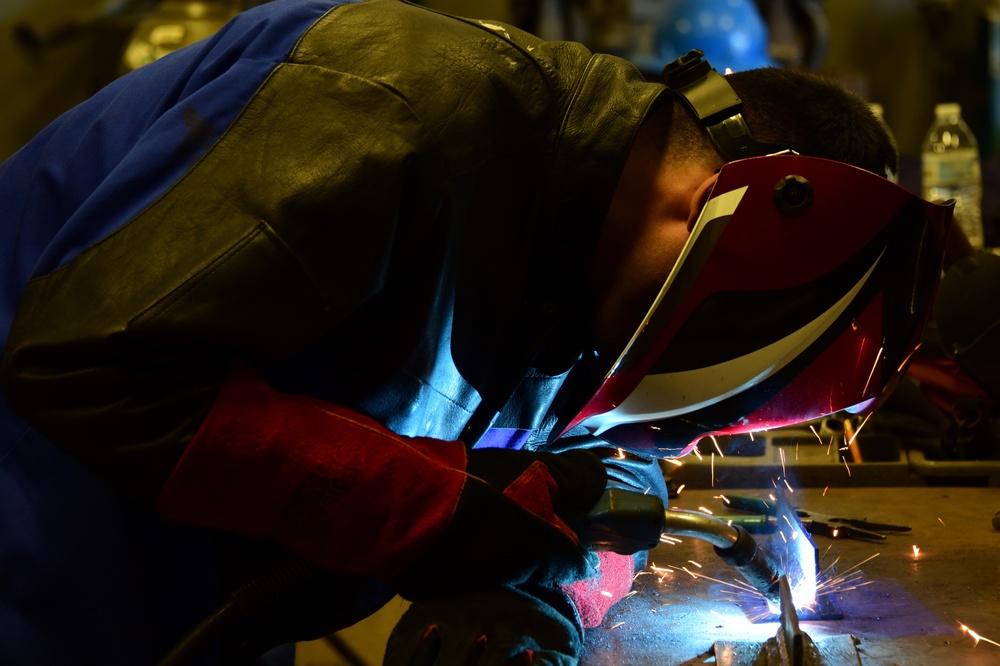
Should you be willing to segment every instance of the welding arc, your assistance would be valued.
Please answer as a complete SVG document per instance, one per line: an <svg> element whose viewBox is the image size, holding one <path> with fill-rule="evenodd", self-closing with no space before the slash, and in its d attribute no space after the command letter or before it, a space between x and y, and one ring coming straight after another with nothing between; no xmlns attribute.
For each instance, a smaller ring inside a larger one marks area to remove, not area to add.
<svg viewBox="0 0 1000 666"><path fill-rule="evenodd" d="M712 544L717 554L728 564L735 569L769 601L776 605L779 603L779 585L780 571L776 562L756 541L746 529L700 512L671 509L665 512L664 525L664 532L669 534L699 538Z"/></svg>

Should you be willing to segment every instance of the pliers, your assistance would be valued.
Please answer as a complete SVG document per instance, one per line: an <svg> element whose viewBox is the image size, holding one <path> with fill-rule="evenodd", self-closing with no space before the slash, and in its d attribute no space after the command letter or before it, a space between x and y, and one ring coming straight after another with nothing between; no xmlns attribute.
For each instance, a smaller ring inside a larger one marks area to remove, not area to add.
<svg viewBox="0 0 1000 666"><path fill-rule="evenodd" d="M820 535L835 539L844 538L875 542L886 541L886 533L903 533L912 530L909 526L881 523L860 519L834 516L816 513L802 508L792 507L807 531L812 535ZM769 502L759 498L736 495L727 495L728 505L732 509L746 513L742 514L715 516L743 527L752 533L764 533L775 532L782 527L779 523L777 501Z"/></svg>

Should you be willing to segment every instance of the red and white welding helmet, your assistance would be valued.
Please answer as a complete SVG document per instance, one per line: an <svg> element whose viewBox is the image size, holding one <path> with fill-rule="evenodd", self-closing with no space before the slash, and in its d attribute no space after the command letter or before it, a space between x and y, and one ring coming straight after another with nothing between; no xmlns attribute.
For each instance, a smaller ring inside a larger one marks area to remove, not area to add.
<svg viewBox="0 0 1000 666"><path fill-rule="evenodd" d="M659 456L684 455L705 435L751 432L799 423L850 408L866 409L895 383L918 344L940 276L952 204L930 204L883 177L839 162L789 153L738 160L724 165L681 255L637 331L589 395L562 402L557 437L579 426L619 448Z"/></svg>
<svg viewBox="0 0 1000 666"><path fill-rule="evenodd" d="M844 410L872 409L900 378L925 326L940 277L953 204L933 205L879 175L839 162L793 154L783 146L756 142L741 115L741 99L696 49L664 68L664 82L703 124L716 148L729 161L721 170L680 257L631 341L612 363L592 358L573 369L554 405L557 421L552 440L581 428L619 448L666 457L686 454L703 436L757 431L800 423Z"/></svg>

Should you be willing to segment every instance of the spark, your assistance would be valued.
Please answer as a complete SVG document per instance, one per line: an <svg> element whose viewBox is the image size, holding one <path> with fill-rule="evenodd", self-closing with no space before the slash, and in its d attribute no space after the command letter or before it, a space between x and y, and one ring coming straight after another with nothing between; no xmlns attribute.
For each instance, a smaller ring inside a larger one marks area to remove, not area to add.
<svg viewBox="0 0 1000 666"><path fill-rule="evenodd" d="M625 459L625 452L622 448L618 448L617 453L617 458L620 459Z"/></svg>
<svg viewBox="0 0 1000 666"><path fill-rule="evenodd" d="M829 456L830 455L830 451L834 440L834 436L832 435L831 434L830 440L828 444L827 451L826 455Z"/></svg>
<svg viewBox="0 0 1000 666"><path fill-rule="evenodd" d="M709 515L714 515L712 511L709 509L705 507L698 507L698 510Z"/></svg>
<svg viewBox="0 0 1000 666"><path fill-rule="evenodd" d="M827 485L824 489L822 493L822 496L826 497L825 496L829 487L829 485Z"/></svg>
<svg viewBox="0 0 1000 666"><path fill-rule="evenodd" d="M672 545L675 545L684 542L680 539L666 534L661 534L660 538L660 542L665 543Z"/></svg>
<svg viewBox="0 0 1000 666"><path fill-rule="evenodd" d="M919 556L920 550L918 546L913 544L912 548L913 552L915 558Z"/></svg>
<svg viewBox="0 0 1000 666"><path fill-rule="evenodd" d="M625 624L624 620L613 625L609 628L609 630L613 630L621 627Z"/></svg>
<svg viewBox="0 0 1000 666"><path fill-rule="evenodd" d="M681 484L677 489L676 491L678 495L681 493L686 486L686 484Z"/></svg>
<svg viewBox="0 0 1000 666"><path fill-rule="evenodd" d="M703 461L703 457L698 447L696 445L691 451L695 454L699 461Z"/></svg>
<svg viewBox="0 0 1000 666"><path fill-rule="evenodd" d="M610 591L602 590L599 595L609 598L613 597L612 593Z"/></svg>
<svg viewBox="0 0 1000 666"><path fill-rule="evenodd" d="M783 479L784 483L788 489L790 491L788 492L794 493L794 489L792 488L787 480L788 479Z"/></svg>
<svg viewBox="0 0 1000 666"><path fill-rule="evenodd" d="M665 461L677 467L681 467L684 463L681 461L675 458L665 458Z"/></svg>
<svg viewBox="0 0 1000 666"><path fill-rule="evenodd" d="M713 499L719 499L723 500L726 504L731 504L731 501L724 495L720 494L720 495L713 496Z"/></svg>
<svg viewBox="0 0 1000 666"><path fill-rule="evenodd" d="M867 390L875 370L880 362L882 354L884 350L884 346L879 348L879 350L876 356L875 362L872 367L865 386L862 392L863 395L867 393Z"/></svg>
<svg viewBox="0 0 1000 666"><path fill-rule="evenodd" d="M711 487L715 488L714 487L714 460L715 456L714 451L711 456Z"/></svg>
<svg viewBox="0 0 1000 666"><path fill-rule="evenodd" d="M862 461L860 450L858 446L855 442L858 432L854 430L849 418L843 421L845 446L840 449L841 451L846 450L850 451L852 462L858 463Z"/></svg>
<svg viewBox="0 0 1000 666"><path fill-rule="evenodd" d="M783 448L779 448L779 452L781 461L782 471L782 476L786 475L786 468L785 453Z"/></svg>
<svg viewBox="0 0 1000 666"><path fill-rule="evenodd" d="M658 575L658 582L661 583L663 582L667 575L674 573L674 569L667 567L659 567L654 564L649 567L651 571Z"/></svg>
<svg viewBox="0 0 1000 666"><path fill-rule="evenodd" d="M720 457L724 457L724 454L722 452L717 439L714 435L710 435L710 439L711 439L714 445L720 456Z"/></svg>
<svg viewBox="0 0 1000 666"><path fill-rule="evenodd" d="M939 517L936 519L944 526L946 526L944 520Z"/></svg>
<svg viewBox="0 0 1000 666"><path fill-rule="evenodd" d="M687 561L700 569L701 567L702 569L702 565L697 562L693 560L689 560Z"/></svg>
<svg viewBox="0 0 1000 666"><path fill-rule="evenodd" d="M776 502L777 502L777 498L776 497L773 493L769 493L769 495L768 496L771 501Z"/></svg>
<svg viewBox="0 0 1000 666"><path fill-rule="evenodd" d="M842 456L843 461L849 477L851 476L851 471L846 459L846 457Z"/></svg>
<svg viewBox="0 0 1000 666"><path fill-rule="evenodd" d="M697 575L686 567L681 567L681 571L682 570L687 573L693 578L697 579L699 575Z"/></svg>
<svg viewBox="0 0 1000 666"><path fill-rule="evenodd" d="M822 445L822 439L818 432L817 431L814 425L810 424L809 428L817 438L819 442L820 445Z"/></svg>
<svg viewBox="0 0 1000 666"><path fill-rule="evenodd" d="M959 625L962 631L969 634L974 640L974 648L980 641L999 646L1000 646L1000 643L982 636L963 623L959 622Z"/></svg>
<svg viewBox="0 0 1000 666"><path fill-rule="evenodd" d="M751 442L755 441L754 438L754 433L755 432L751 431L748 433L750 438Z"/></svg>
<svg viewBox="0 0 1000 666"><path fill-rule="evenodd" d="M799 459L799 443L797 440L795 443L795 460L798 461Z"/></svg>

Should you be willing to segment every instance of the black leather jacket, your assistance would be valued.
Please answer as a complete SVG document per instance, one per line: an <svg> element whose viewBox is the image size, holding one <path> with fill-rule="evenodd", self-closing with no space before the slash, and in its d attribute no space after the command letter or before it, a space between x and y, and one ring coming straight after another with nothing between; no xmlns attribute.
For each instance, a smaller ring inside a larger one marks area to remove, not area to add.
<svg viewBox="0 0 1000 666"><path fill-rule="evenodd" d="M663 91L624 61L569 43L545 43L510 26L479 20L458 20L394 0L371 0L330 10L299 37L290 55L274 67L231 124L148 206L137 210L121 226L26 285L6 350L2 377L7 398L30 423L121 487L138 495L160 483L210 407L232 357L244 358L280 389L308 393L371 415L398 433L442 438L477 437L505 404L498 426L539 431L564 373L588 347L590 315L586 282L594 241L638 127ZM206 48L202 67L218 66L219 55ZM195 130L200 116L195 108L184 116ZM482 402L481 422L469 422Z"/></svg>

